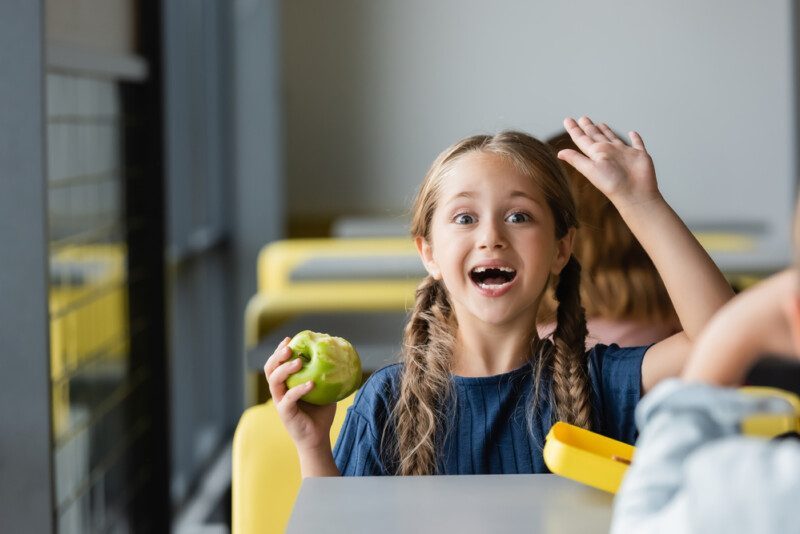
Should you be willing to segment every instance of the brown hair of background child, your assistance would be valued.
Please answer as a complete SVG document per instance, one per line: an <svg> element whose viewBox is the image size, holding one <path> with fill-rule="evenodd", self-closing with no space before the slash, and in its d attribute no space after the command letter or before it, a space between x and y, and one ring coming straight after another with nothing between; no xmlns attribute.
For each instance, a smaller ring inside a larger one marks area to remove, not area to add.
<svg viewBox="0 0 800 534"><path fill-rule="evenodd" d="M680 330L678 319L662 280L649 257L623 220L611 201L572 166L564 164L564 171L569 179L576 202L580 229L577 233L572 252L582 265L581 288L581 299L588 319L600 318L613 321L634 321L663 325L663 333L657 340ZM552 323L557 303L552 291L547 291L539 307L539 323ZM579 150L566 132L546 141L557 152L564 149Z"/></svg>
<svg viewBox="0 0 800 534"><path fill-rule="evenodd" d="M404 333L402 356L403 368L398 401L392 415L395 429L393 458L397 463L397 475L433 474L436 469L437 440L441 438L441 429L446 428L444 408L452 394L450 372L457 324L443 283L428 275L417 289L416 300ZM575 204L562 166L549 146L524 133L509 131L494 136L480 135L463 139L441 153L430 167L413 205L411 235L430 240L431 222L439 200L440 185L455 162L467 154L482 152L501 156L530 178L542 192L555 221L556 240L578 224ZM534 403L539 398L538 383L543 369L550 369L553 375L552 388L556 418L589 429L591 418L590 389L585 351L586 322L580 299L581 266L573 255L562 271L555 289L557 323L552 340L540 341L533 324L530 355L535 374Z"/></svg>

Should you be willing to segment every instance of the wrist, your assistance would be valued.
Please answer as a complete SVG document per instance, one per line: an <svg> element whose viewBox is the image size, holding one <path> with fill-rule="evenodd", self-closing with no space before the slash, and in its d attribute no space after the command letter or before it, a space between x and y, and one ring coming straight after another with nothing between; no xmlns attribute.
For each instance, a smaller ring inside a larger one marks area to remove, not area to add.
<svg viewBox="0 0 800 534"><path fill-rule="evenodd" d="M609 198L609 199L623 218L631 217L640 214L644 214L651 213L653 209L658 209L668 205L660 191L656 190L645 194L634 194L630 193L624 194L619 194Z"/></svg>
<svg viewBox="0 0 800 534"><path fill-rule="evenodd" d="M299 460L301 473L302 478L312 477L331 476L336 476L340 474L334 460L330 445L323 447L298 449Z"/></svg>
<svg viewBox="0 0 800 534"><path fill-rule="evenodd" d="M323 456L327 454L332 454L332 449L330 439L326 439L318 443L298 443L296 447L299 457L316 457Z"/></svg>

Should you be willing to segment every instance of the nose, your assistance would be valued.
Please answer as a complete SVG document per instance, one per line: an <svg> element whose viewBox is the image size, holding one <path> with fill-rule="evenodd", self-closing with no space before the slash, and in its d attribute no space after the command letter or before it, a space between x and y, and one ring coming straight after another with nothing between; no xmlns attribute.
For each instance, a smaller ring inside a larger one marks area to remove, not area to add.
<svg viewBox="0 0 800 534"><path fill-rule="evenodd" d="M501 249L507 247L507 241L503 232L503 228L494 222L486 222L483 226L477 243L476 243L479 249L484 250Z"/></svg>

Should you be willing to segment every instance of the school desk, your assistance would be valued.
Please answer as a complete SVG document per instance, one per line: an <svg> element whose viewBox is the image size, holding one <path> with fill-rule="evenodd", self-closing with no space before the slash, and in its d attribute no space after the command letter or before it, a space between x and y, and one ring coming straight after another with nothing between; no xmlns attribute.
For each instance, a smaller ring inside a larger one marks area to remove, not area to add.
<svg viewBox="0 0 800 534"><path fill-rule="evenodd" d="M287 528L288 534L359 533L413 533L460 534L481 533L580 534L607 533L610 526L612 495L554 475L488 475L409 477L325 477L304 479Z"/></svg>

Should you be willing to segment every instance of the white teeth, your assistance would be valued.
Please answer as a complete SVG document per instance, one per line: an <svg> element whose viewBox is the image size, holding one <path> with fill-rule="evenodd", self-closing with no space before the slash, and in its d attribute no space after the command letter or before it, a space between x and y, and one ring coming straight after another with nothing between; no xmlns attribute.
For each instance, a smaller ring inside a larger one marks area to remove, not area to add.
<svg viewBox="0 0 800 534"><path fill-rule="evenodd" d="M512 273L510 272L515 272L514 269L507 267L478 267L472 270L476 273L481 273L487 271L485 270L492 269L499 270L505 272Z"/></svg>
<svg viewBox="0 0 800 534"><path fill-rule="evenodd" d="M497 288L507 284L507 282L499 284L493 284L479 283L478 285L483 288Z"/></svg>

